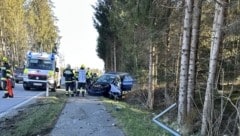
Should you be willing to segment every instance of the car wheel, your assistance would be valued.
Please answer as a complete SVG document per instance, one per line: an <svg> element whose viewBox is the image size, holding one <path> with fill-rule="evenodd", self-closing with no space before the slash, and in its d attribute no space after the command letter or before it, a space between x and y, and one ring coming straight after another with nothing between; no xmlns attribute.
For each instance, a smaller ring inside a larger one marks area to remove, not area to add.
<svg viewBox="0 0 240 136"><path fill-rule="evenodd" d="M28 87L23 87L25 91L26 90L30 90L30 88Z"/></svg>
<svg viewBox="0 0 240 136"><path fill-rule="evenodd" d="M110 99L114 99L114 95L110 92L108 96Z"/></svg>
<svg viewBox="0 0 240 136"><path fill-rule="evenodd" d="M23 86L24 90L30 90L30 86L29 88L26 83L23 83Z"/></svg>

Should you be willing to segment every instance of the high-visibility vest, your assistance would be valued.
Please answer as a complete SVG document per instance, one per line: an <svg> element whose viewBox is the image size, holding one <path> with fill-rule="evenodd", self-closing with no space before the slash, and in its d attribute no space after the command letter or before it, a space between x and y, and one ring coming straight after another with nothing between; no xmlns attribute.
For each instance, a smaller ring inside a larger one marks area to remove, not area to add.
<svg viewBox="0 0 240 136"><path fill-rule="evenodd" d="M86 77L87 79L86 71L83 69L79 69L78 74L78 82L82 83L86 83Z"/></svg>
<svg viewBox="0 0 240 136"><path fill-rule="evenodd" d="M86 73L86 78L89 78L87 79L91 78L91 73L92 72L88 71Z"/></svg>

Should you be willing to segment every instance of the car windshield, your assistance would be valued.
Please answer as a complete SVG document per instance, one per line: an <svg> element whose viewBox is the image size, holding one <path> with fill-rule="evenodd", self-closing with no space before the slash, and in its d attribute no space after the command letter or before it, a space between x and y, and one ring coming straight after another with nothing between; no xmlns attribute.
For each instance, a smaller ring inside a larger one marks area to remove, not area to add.
<svg viewBox="0 0 240 136"><path fill-rule="evenodd" d="M28 63L27 68L34 69L39 69L48 70L52 70L53 69L53 65L51 61L52 60L48 60L34 59L30 59Z"/></svg>
<svg viewBox="0 0 240 136"><path fill-rule="evenodd" d="M102 82L113 83L114 80L118 79L117 76L118 75L109 74L105 74L101 76L97 79L97 82Z"/></svg>

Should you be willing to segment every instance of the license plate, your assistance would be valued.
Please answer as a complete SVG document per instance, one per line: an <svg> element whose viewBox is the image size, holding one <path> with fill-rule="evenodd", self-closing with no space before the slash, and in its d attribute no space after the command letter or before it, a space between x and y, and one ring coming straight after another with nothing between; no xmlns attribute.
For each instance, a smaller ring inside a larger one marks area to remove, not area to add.
<svg viewBox="0 0 240 136"><path fill-rule="evenodd" d="M38 86L42 86L42 84L40 83L33 83L33 85Z"/></svg>

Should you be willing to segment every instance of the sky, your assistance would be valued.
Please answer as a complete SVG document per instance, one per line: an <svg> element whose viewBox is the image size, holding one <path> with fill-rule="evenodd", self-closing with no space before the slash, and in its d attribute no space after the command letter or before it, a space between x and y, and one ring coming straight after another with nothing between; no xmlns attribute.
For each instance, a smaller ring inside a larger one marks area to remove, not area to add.
<svg viewBox="0 0 240 136"><path fill-rule="evenodd" d="M96 4L97 0L52 0L55 7L53 10L54 14L58 19L57 24L58 28L59 27L61 39L60 42L60 51L64 56L65 64L69 64L73 67L80 67L83 63L87 67L92 68L90 69L96 68L102 70L104 66L103 62L97 55L96 49L98 33L97 32L93 25L94 10L91 6Z"/></svg>

